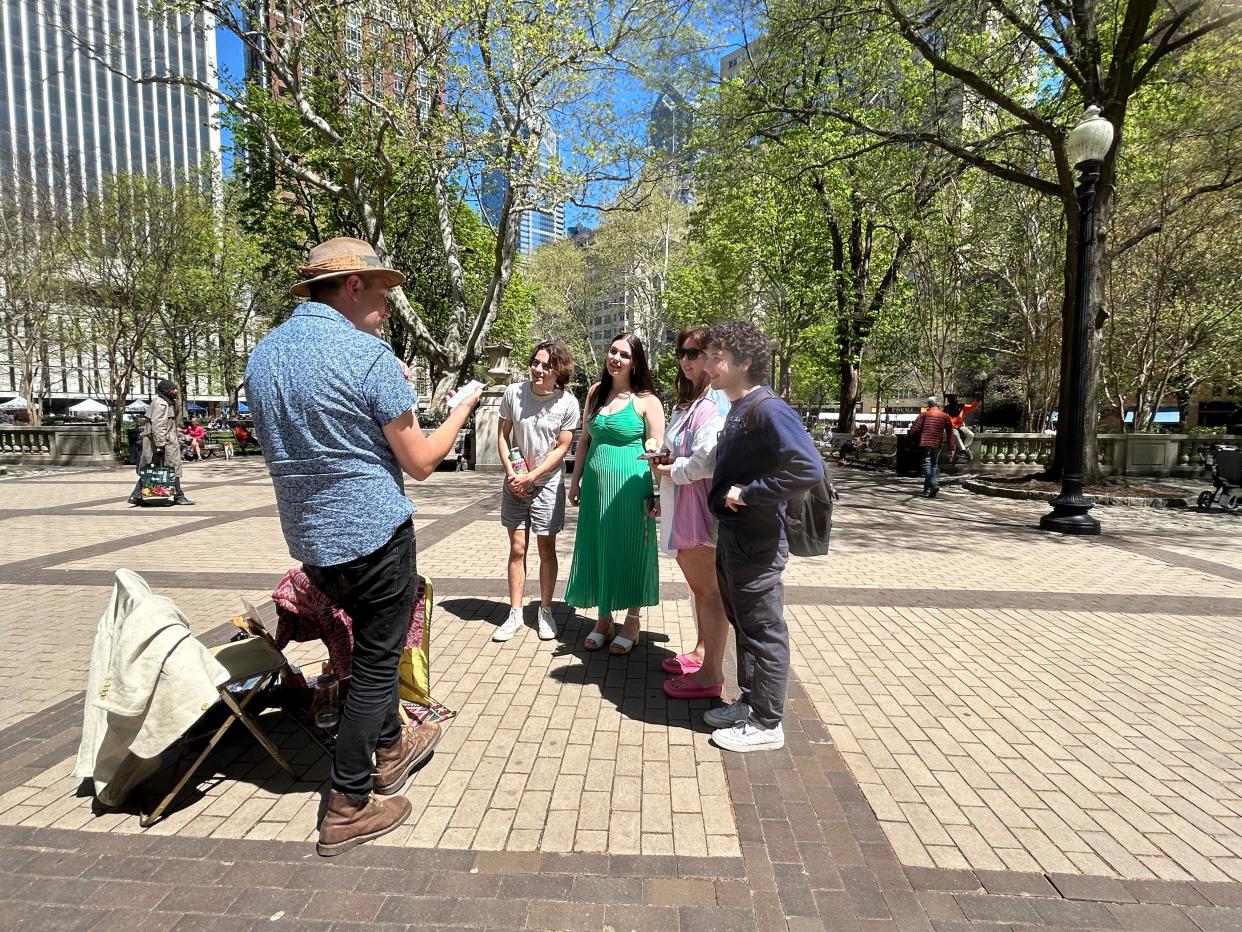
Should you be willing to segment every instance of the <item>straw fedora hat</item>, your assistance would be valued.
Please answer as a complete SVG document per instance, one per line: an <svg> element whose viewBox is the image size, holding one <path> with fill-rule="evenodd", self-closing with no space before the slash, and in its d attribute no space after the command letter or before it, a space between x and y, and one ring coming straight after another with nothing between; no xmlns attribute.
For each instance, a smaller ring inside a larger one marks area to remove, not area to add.
<svg viewBox="0 0 1242 932"><path fill-rule="evenodd" d="M359 239L348 237L337 237L315 246L310 250L307 264L297 269L303 280L292 286L289 291L297 297L309 297L309 286L313 283L352 274L367 273L382 276L388 287L401 286L407 278L400 272L383 265L371 245Z"/></svg>

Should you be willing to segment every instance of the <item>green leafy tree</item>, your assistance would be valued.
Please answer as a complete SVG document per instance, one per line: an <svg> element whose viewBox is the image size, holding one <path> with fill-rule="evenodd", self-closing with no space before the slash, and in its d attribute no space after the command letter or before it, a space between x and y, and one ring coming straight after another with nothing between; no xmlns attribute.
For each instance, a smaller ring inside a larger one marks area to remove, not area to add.
<svg viewBox="0 0 1242 932"><path fill-rule="evenodd" d="M878 10L932 72L928 82L945 87L950 119L931 126L896 108L887 119L838 111L838 118L869 136L901 144L924 143L967 166L1057 201L1063 210L1061 385L1070 366L1068 338L1078 269L1078 215L1075 168L1065 155L1066 136L1086 106L1095 103L1116 131L1116 141L1102 163L1095 206L1098 261L1091 277L1088 317L1092 325L1086 376L1085 466L1089 480L1099 477L1095 435L1101 345L1107 321L1104 292L1113 262L1179 211L1202 198L1213 198L1242 184L1242 160L1235 133L1204 127L1214 140L1217 158L1210 171L1170 193L1144 227L1118 240L1113 233L1118 194L1126 189L1125 155L1131 142L1130 110L1151 89L1174 84L1181 92L1212 80L1211 71L1186 66L1192 55L1213 59L1236 47L1242 11L1226 0L1179 4L1163 0L1128 0L1112 6L1053 0L1028 9L1003 0L942 0L919 8L901 0L880 0ZM1060 418L1057 430L1064 429L1070 419ZM1059 474L1059 459L1049 472Z"/></svg>
<svg viewBox="0 0 1242 932"><path fill-rule="evenodd" d="M165 67L132 74L116 63L125 59L78 36L78 45L102 64L140 83L179 85L216 98L261 146L246 153L296 205L327 198L342 214L334 229L349 229L373 245L382 259L392 260L400 242L392 239L390 214L412 198L430 197L434 236L447 285L447 314L442 326L433 328L403 290L394 289L390 298L410 345L438 371L437 398L470 373L501 307L515 266L519 221L527 211L585 192L594 180L622 172L633 140L617 138L619 121L598 91L629 71L630 59L668 40L683 24L683 2L601 6L586 0L540 7L517 0L472 0L461 5L399 0L373 4L342 4L332 0L281 1L254 17L227 0L163 0L155 12L195 15L236 35L264 77L263 86L226 81L219 85ZM458 179L482 199L497 195L489 220L497 232L488 257L488 277L479 297L472 298L456 214L461 200ZM552 145L553 122L576 146L564 155Z"/></svg>
<svg viewBox="0 0 1242 932"><path fill-rule="evenodd" d="M7 345L10 365L17 371L19 392L27 401L27 414L30 425L38 426L41 422L43 401L50 387L44 378L43 364L51 338L64 311L66 230L61 218L42 216L34 210L29 199L20 195L13 184L8 183L0 193L0 335ZM60 353L67 353L71 347L61 344Z"/></svg>
<svg viewBox="0 0 1242 932"><path fill-rule="evenodd" d="M589 334L587 261L585 251L570 239L559 239L540 247L523 264L521 271L532 285L536 305L531 334L535 340L559 339L570 349L579 373L595 371L600 365Z"/></svg>
<svg viewBox="0 0 1242 932"><path fill-rule="evenodd" d="M590 286L595 293L624 295L632 326L653 348L663 343L665 333L672 325L668 302L669 281L684 260L689 214L687 206L657 184L641 184L623 192L595 230L586 251Z"/></svg>
<svg viewBox="0 0 1242 932"><path fill-rule="evenodd" d="M1242 249L1238 219L1242 214L1242 186L1195 195L1200 188L1226 184L1238 161L1237 137L1242 118L1242 49L1194 49L1179 57L1177 79L1149 84L1134 98L1129 111L1129 143L1119 158L1119 176L1126 181L1118 194L1111 232L1114 256L1106 271L1102 308L1106 315L1101 353L1104 394L1120 414L1134 406L1133 430L1150 429L1164 397L1176 393L1184 412L1190 398L1203 384L1232 384L1242 363L1242 310L1237 284L1242 278Z"/></svg>
<svg viewBox="0 0 1242 932"><path fill-rule="evenodd" d="M169 290L185 267L185 258L195 252L202 229L202 192L193 185L168 185L147 176L121 174L108 179L99 192L86 196L75 215L66 250L67 297L81 309L76 320L83 331L82 342L98 345L108 373L107 393L113 405L113 442L120 447L124 412L136 373L164 304L176 294Z"/></svg>
<svg viewBox="0 0 1242 932"><path fill-rule="evenodd" d="M743 166L761 150L772 154L760 157L774 183L790 193L804 219L800 249L818 260L818 276L799 285L798 292L822 297L816 310L794 318L795 326L777 339L796 339L797 332L822 316L834 321L840 430L851 430L860 394L859 365L874 326L897 288L923 215L940 189L959 169L924 152L859 140L860 133L839 115L848 114L859 123L890 117L897 107L914 117L931 121L941 103L934 86L927 86L900 47L900 39L878 27L879 15L824 7L808 18L806 4L787 2L766 7L763 40L754 44L748 66L721 91L718 111L709 131L720 158Z"/></svg>

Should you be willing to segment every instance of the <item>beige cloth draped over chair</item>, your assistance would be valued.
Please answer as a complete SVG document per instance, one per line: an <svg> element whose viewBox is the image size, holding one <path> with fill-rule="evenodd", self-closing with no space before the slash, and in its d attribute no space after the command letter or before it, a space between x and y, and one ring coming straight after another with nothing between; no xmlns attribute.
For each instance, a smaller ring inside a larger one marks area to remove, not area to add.
<svg viewBox="0 0 1242 932"><path fill-rule="evenodd" d="M230 711L193 764L142 823L147 826L157 820L234 722L240 720L284 770L292 770L245 708L251 698L280 675L287 665L285 657L263 638L253 638L209 649L190 633L188 619L169 598L154 593L140 575L125 569L117 570L111 601L98 624L86 691L83 730L74 776L92 778L97 799L105 806L118 807L133 789L158 771L162 754L179 741L219 701ZM247 684L236 699L228 687Z"/></svg>

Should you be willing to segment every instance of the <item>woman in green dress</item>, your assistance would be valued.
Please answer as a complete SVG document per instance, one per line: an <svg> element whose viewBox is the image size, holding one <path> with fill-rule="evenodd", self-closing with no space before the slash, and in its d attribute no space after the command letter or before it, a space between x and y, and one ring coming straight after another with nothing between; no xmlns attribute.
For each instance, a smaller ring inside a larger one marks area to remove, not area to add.
<svg viewBox="0 0 1242 932"><path fill-rule="evenodd" d="M597 623L583 645L588 650L599 650L613 634L612 611L628 609L622 629L609 646L610 654L628 654L639 637L639 608L659 603L658 540L657 512L648 511L653 489L650 467L642 457L646 448L658 448L663 441L665 418L641 341L633 334L621 334L612 343L599 381L588 390L574 474L568 500L580 509L573 559L566 592L566 602L578 608L598 607Z"/></svg>

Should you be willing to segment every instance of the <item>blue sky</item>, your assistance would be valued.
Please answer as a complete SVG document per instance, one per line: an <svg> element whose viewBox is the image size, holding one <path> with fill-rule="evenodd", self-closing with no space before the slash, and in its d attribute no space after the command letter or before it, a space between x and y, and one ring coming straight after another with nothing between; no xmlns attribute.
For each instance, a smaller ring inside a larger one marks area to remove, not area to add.
<svg viewBox="0 0 1242 932"><path fill-rule="evenodd" d="M244 73L245 61L241 40L226 29L217 28L217 48L218 68L222 74L239 77ZM232 139L231 134L226 128L222 134L222 143L225 150L222 155L223 166L225 173L232 173Z"/></svg>
<svg viewBox="0 0 1242 932"><path fill-rule="evenodd" d="M217 31L217 60L222 79L229 81L239 80L244 76L245 66L244 48L240 39L226 29L220 27ZM645 128L646 115L655 95L636 81L621 91L613 102L622 121L640 120ZM566 226L582 225L593 226L598 215L595 210L566 205ZM222 133L222 160L224 172L232 172L232 135L225 128ZM598 192L591 192L591 201L609 200L614 192L602 190ZM562 148L568 144L568 140L562 139ZM722 30L727 34L735 30ZM722 47L729 46L727 40Z"/></svg>

